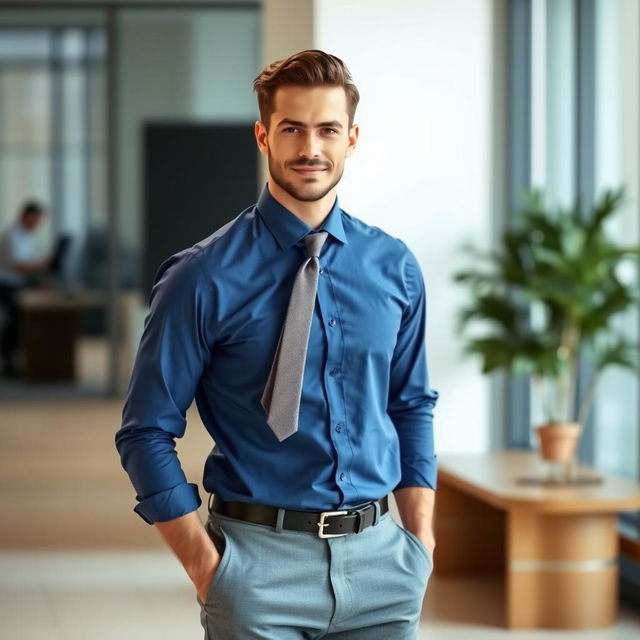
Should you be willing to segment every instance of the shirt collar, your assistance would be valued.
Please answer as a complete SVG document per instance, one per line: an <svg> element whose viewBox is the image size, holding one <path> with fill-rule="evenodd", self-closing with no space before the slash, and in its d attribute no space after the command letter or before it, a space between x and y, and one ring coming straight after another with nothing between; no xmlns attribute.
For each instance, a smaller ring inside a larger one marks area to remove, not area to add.
<svg viewBox="0 0 640 640"><path fill-rule="evenodd" d="M277 241L283 251L288 249L304 238L313 228L307 224L281 204L271 195L266 184L265 185L257 204L258 211ZM322 225L317 231L324 230L344 244L348 243L343 227L341 210L338 204L338 197Z"/></svg>

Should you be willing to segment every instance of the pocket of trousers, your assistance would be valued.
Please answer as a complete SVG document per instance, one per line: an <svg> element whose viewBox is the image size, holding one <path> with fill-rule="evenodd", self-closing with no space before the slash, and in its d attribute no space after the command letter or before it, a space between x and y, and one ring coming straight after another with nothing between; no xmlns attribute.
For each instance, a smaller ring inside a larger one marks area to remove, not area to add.
<svg viewBox="0 0 640 640"><path fill-rule="evenodd" d="M220 556L220 561L210 584L207 590L206 601L209 601L215 588L219 585L222 579L227 572L232 552L232 543L230 538L219 523L209 524L207 530L210 537Z"/></svg>
<svg viewBox="0 0 640 640"><path fill-rule="evenodd" d="M426 547L418 537L410 531L402 526L396 522L396 524L410 541L416 546L426 559L427 559L431 566L433 565L433 559L432 555Z"/></svg>

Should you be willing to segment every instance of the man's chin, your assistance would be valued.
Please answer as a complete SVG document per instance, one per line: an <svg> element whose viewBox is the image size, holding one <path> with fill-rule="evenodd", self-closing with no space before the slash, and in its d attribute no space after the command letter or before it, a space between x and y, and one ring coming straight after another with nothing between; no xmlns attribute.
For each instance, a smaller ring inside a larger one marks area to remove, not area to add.
<svg viewBox="0 0 640 640"><path fill-rule="evenodd" d="M320 187L316 185L299 186L289 182L280 185L289 195L299 201L306 202L314 202L322 199L333 187Z"/></svg>
<svg viewBox="0 0 640 640"><path fill-rule="evenodd" d="M328 192L330 190L305 190L296 189L289 191L289 194L297 200L305 202L313 202L321 200Z"/></svg>

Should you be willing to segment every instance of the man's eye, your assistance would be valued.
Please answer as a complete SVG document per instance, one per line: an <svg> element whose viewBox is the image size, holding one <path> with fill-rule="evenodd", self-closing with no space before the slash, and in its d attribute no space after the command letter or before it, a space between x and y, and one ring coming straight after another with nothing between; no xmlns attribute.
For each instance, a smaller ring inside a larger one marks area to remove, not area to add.
<svg viewBox="0 0 640 640"><path fill-rule="evenodd" d="M325 128L324 131L329 134L332 135L337 135L338 133L339 132L335 129L331 128Z"/></svg>
<svg viewBox="0 0 640 640"><path fill-rule="evenodd" d="M300 130L296 127L288 127L284 129L283 128L283 132L287 133L299 131Z"/></svg>

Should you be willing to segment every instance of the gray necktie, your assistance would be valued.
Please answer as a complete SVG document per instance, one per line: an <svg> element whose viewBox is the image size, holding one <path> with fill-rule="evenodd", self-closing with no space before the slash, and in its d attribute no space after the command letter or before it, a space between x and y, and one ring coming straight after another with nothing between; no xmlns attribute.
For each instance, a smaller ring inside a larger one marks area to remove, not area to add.
<svg viewBox="0 0 640 640"><path fill-rule="evenodd" d="M267 382L261 400L262 405L268 414L267 422L279 440L282 441L297 431L299 408L310 327L315 303L319 273L319 256L327 235L326 231L310 232L304 239L307 249L308 257L298 270L294 283L285 319Z"/></svg>

